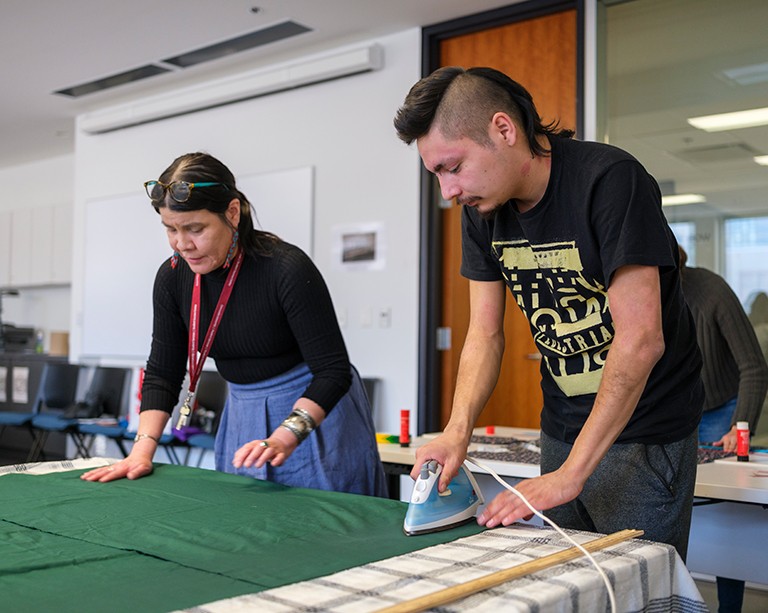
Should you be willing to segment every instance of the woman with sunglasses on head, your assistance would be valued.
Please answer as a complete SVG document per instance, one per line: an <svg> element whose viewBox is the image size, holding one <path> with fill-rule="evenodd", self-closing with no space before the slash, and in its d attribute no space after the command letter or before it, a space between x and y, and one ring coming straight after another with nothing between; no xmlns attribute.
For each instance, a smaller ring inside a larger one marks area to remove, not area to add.
<svg viewBox="0 0 768 613"><path fill-rule="evenodd" d="M209 354L229 386L229 396L219 424L215 445L216 469L294 486L386 496L386 483L378 453L369 403L357 371L351 366L327 287L317 268L305 253L268 232L254 229L249 200L237 189L234 177L225 164L205 153L189 153L178 158L155 180L144 185L167 233L173 256L161 265L155 278L153 340L143 382L139 429L130 455L119 463L84 473L83 480L104 482L126 477L132 480L152 473L152 459L163 431L177 403L188 363L190 386L179 420L183 423L204 361Z"/></svg>

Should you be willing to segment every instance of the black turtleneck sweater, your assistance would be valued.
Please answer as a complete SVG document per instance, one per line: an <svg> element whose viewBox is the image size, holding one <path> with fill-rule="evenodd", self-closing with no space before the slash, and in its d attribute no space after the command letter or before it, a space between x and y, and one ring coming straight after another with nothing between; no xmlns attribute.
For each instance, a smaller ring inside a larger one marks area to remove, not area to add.
<svg viewBox="0 0 768 613"><path fill-rule="evenodd" d="M210 352L221 375L230 382L241 384L257 383L279 375L305 361L314 377L303 395L316 402L328 413L348 390L351 382L350 363L327 286L314 264L302 250L288 243L280 242L271 247L270 256L245 257ZM188 331L194 274L181 258L175 270L166 260L157 271L153 292L154 315L152 345L142 389L141 410L156 409L171 412L177 403L188 363ZM219 269L202 276L201 297L200 348L229 270Z"/></svg>

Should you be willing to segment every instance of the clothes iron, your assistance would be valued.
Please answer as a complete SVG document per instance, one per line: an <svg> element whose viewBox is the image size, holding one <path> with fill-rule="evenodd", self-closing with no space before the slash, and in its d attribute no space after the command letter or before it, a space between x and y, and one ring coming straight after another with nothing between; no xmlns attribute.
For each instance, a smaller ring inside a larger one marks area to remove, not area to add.
<svg viewBox="0 0 768 613"><path fill-rule="evenodd" d="M484 503L481 491L468 468L463 463L457 476L453 479L444 493L438 493L438 479L443 467L434 459L421 465L419 476L414 485L403 527L404 533L408 536L442 531L469 522L474 518L478 507Z"/></svg>

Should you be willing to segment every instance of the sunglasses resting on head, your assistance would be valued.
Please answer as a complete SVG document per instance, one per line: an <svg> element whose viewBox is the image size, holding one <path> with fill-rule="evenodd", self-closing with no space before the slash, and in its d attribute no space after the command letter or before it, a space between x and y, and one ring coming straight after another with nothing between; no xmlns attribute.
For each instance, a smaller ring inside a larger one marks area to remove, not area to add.
<svg viewBox="0 0 768 613"><path fill-rule="evenodd" d="M178 203L183 203L190 199L192 189L200 187L222 186L225 184L218 182L200 182L192 183L184 181L174 181L169 184L165 184L156 180L152 180L144 183L145 190L152 202L161 202L164 198L167 191L170 194L171 198Z"/></svg>

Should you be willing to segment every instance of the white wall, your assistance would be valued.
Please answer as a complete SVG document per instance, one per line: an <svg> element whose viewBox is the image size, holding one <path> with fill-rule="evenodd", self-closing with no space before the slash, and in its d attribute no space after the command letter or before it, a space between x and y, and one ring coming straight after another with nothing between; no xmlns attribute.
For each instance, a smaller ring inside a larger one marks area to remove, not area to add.
<svg viewBox="0 0 768 613"><path fill-rule="evenodd" d="M177 155L196 150L208 151L228 165L237 177L305 166L314 167L314 259L329 285L351 358L363 376L377 376L383 380L376 422L379 431L399 432L399 409L416 409L417 376L419 189L419 158L415 149L404 146L393 133L392 118L411 85L420 77L420 29L414 29L372 41L384 46L384 69L100 135L77 132L75 157L74 250L70 347L72 357L78 359L82 340L84 215L87 202L136 192L145 180L156 177ZM362 272L343 269L333 262L335 228L348 224L382 224L386 238L386 265L382 270ZM155 270L134 270L131 254L156 237L122 235L120 218L100 230L114 235L113 248L123 254L125 264L113 274L154 276ZM379 310L391 309L391 326L379 327ZM126 300L151 301L151 296L126 296ZM256 209L280 204L253 202ZM139 214L153 213L148 202ZM157 233L163 235L158 221Z"/></svg>
<svg viewBox="0 0 768 613"><path fill-rule="evenodd" d="M74 154L49 158L31 163L0 168L0 185L2 185L3 197L0 201L0 210L5 211L53 206L70 207L74 197ZM47 351L51 331L69 331L71 317L70 302L71 293L69 287L40 287L36 288L21 288L19 297L3 297L2 308L2 320L15 326L33 327L43 330L45 337L45 347Z"/></svg>

